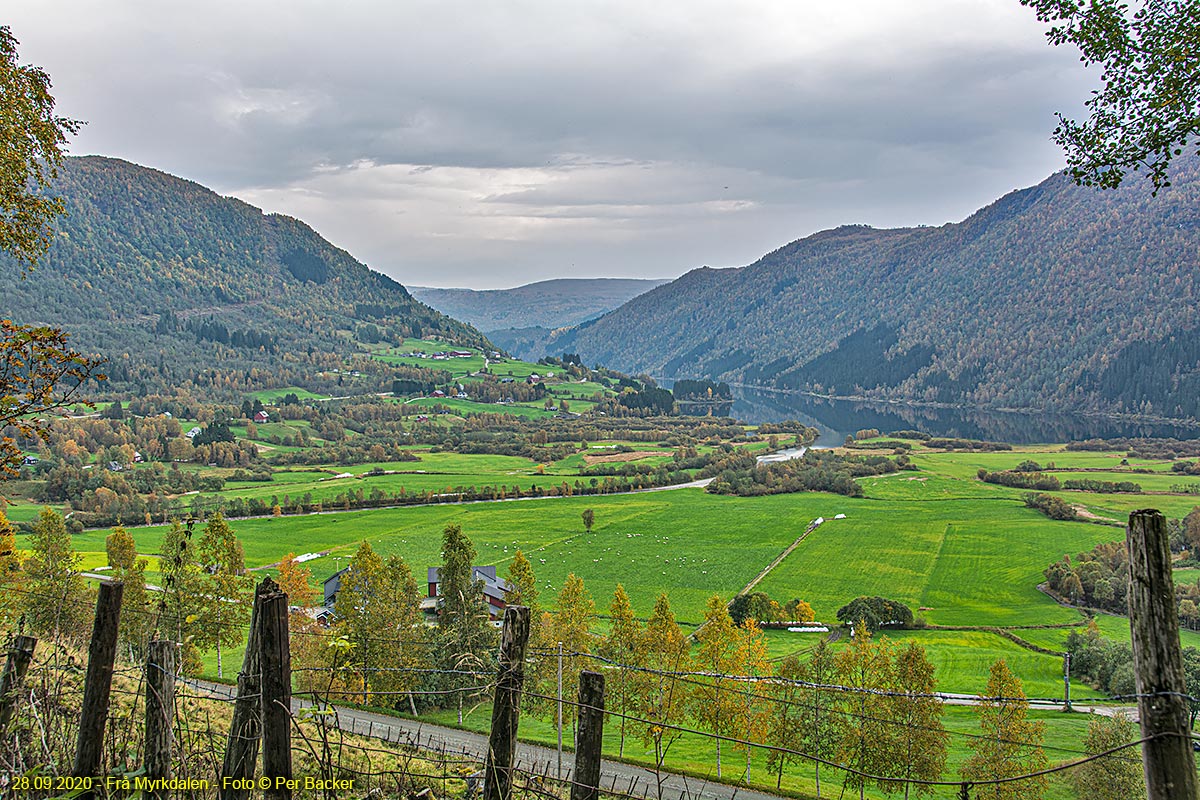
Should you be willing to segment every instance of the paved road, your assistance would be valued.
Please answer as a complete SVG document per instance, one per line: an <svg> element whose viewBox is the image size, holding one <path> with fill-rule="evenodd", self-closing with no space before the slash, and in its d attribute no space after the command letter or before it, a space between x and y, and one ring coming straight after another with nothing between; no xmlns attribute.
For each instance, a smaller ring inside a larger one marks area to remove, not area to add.
<svg viewBox="0 0 1200 800"><path fill-rule="evenodd" d="M451 756L465 755L483 762L486 753L487 739L486 735L345 707L335 706L338 729L398 744L406 744ZM671 773L662 773L662 800L779 800L778 795ZM652 770L619 762L602 760L601 783L605 790L657 800L660 795L655 774ZM518 747L516 767L521 771L538 775L557 776L557 751L551 748L520 741ZM184 678L185 683L217 697L232 699L237 690L233 686ZM573 753L563 752L563 776L569 780L573 758ZM293 699L293 713L313 703ZM734 757L729 765L732 772L737 772L738 758Z"/></svg>

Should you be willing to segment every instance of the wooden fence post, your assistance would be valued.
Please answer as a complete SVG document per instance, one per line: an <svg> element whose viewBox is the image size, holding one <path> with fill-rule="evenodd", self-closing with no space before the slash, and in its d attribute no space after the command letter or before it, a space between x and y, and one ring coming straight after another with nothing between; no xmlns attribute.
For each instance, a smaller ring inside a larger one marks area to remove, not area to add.
<svg viewBox="0 0 1200 800"><path fill-rule="evenodd" d="M257 762L261 729L260 693L261 689L261 667L259 637L259 627L262 616L262 604L266 589L265 580L256 587L246 648L237 683L237 694L234 704L231 724L221 772L221 783L218 790L219 800L247 800L250 795L250 788L234 788L253 778Z"/></svg>
<svg viewBox="0 0 1200 800"><path fill-rule="evenodd" d="M146 669L144 749L144 765L145 776L152 781L171 777L171 765L173 745L174 696L178 645L174 642L158 640L149 642ZM145 789L141 800L168 800L170 793L167 789Z"/></svg>
<svg viewBox="0 0 1200 800"><path fill-rule="evenodd" d="M19 700L24 677L30 666L38 639L29 636L19 635L14 637L12 644L8 652L3 672L0 676L0 740L4 737Z"/></svg>
<svg viewBox="0 0 1200 800"><path fill-rule="evenodd" d="M530 630L530 614L527 606L510 606L505 609L504 623L500 647L498 677L493 706L492 721L485 767L484 800L512 800L512 774L516 751L520 696L522 690L524 661Z"/></svg>
<svg viewBox="0 0 1200 800"><path fill-rule="evenodd" d="M601 762L604 712L604 677L601 673L590 671L581 671L578 698L578 729L576 743L575 763L571 788L571 800L598 800Z"/></svg>
<svg viewBox="0 0 1200 800"><path fill-rule="evenodd" d="M123 593L123 582L103 582L99 587L94 624L89 647L82 708L72 776L100 778L105 728L108 713L114 662L118 635L121 601ZM79 795L84 800L92 800L97 795L93 790Z"/></svg>
<svg viewBox="0 0 1200 800"><path fill-rule="evenodd" d="M292 791L288 784L292 778L291 735L291 680L288 617L288 597L270 577L263 580L264 592L259 624L259 643L262 678L261 693L263 777L272 782L263 795L268 800L291 800Z"/></svg>
<svg viewBox="0 0 1200 800"><path fill-rule="evenodd" d="M1196 771L1190 737L1188 709L1169 545L1165 519L1157 510L1138 510L1130 515L1127 533L1130 569L1128 600L1140 724L1143 738L1155 737L1142 746L1144 770L1149 800L1197 800Z"/></svg>

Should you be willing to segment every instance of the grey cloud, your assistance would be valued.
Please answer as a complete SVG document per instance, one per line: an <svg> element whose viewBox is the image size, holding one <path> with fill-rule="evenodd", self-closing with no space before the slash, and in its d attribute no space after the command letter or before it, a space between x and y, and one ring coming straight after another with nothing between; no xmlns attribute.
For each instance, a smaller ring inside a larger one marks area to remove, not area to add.
<svg viewBox="0 0 1200 800"><path fill-rule="evenodd" d="M399 3L206 3L202 8L117 0L106 3L18 4L8 15L26 58L50 70L62 112L90 120L73 150L116 155L176 173L304 219L364 260L405 280L431 284L451 274L458 284L510 285L576 268L595 274L663 276L700 264L740 264L815 229L846 222L898 225L958 219L1007 190L1042 179L1062 161L1048 141L1053 111L1078 105L1090 86L1070 53L1046 47L1031 14L1011 0L936 0L898 4L877 0L832 6L789 2L691 3L413 2Z"/></svg>

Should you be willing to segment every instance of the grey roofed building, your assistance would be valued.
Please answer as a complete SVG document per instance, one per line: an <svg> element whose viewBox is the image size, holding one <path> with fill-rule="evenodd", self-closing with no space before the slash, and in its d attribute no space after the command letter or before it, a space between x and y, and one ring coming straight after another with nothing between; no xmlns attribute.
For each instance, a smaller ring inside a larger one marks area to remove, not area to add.
<svg viewBox="0 0 1200 800"><path fill-rule="evenodd" d="M506 596L511 587L504 579L497 576L495 565L472 567L472 579L482 582L484 598L489 607L489 615L494 619L501 616L506 605ZM428 598L437 598L440 594L440 567L431 567L427 569Z"/></svg>
<svg viewBox="0 0 1200 800"><path fill-rule="evenodd" d="M349 570L349 566L334 573L323 581L323 605L332 609L336 601L336 595L340 587L342 576Z"/></svg>

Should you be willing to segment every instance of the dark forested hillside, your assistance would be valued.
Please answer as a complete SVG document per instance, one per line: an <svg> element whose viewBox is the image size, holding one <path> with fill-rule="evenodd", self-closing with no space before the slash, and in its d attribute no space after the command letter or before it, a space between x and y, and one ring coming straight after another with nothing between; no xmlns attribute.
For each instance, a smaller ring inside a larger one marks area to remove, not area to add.
<svg viewBox="0 0 1200 800"><path fill-rule="evenodd" d="M1142 181L1108 192L1074 186L1061 174L1006 196L960 223L893 231L851 225L798 240L741 269L697 269L555 339L550 347L578 353L587 361L669 378L702 377L843 395L859 395L1005 407L1115 410L1200 418L1200 318L1194 313L1200 290L1200 159L1177 163L1172 184L1153 199Z"/></svg>
<svg viewBox="0 0 1200 800"><path fill-rule="evenodd" d="M60 218L55 244L34 272L23 279L16 263L0 257L0 315L18 322L52 324L69 330L75 348L108 357L109 391L162 391L189 385L219 395L279 385L310 385L319 370L342 368L360 343L407 336L438 336L467 344L482 343L480 333L414 300L401 285L363 265L294 218L270 214L235 199L222 197L195 183L120 160L99 157L67 158L54 191L64 199L68 215Z"/></svg>

